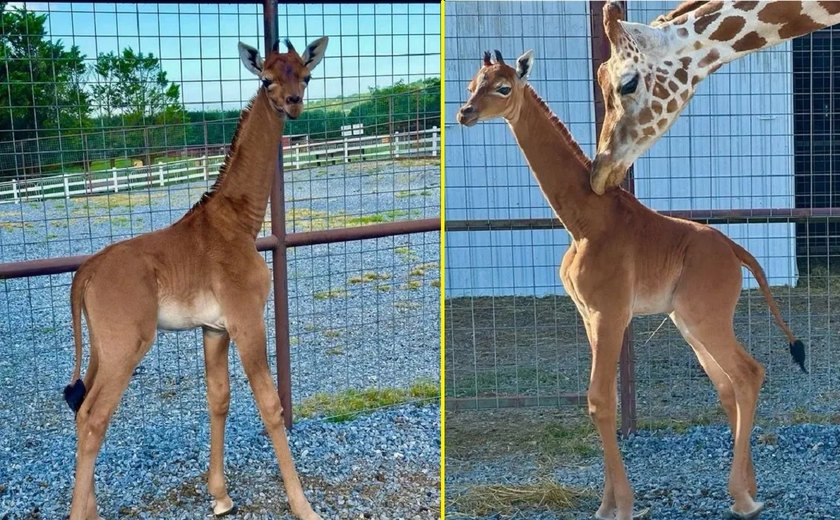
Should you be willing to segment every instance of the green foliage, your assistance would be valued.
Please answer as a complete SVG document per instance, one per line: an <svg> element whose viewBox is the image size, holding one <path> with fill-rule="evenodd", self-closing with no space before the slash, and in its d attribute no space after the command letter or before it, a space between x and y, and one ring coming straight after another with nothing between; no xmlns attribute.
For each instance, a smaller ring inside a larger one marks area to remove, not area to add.
<svg viewBox="0 0 840 520"><path fill-rule="evenodd" d="M428 78L419 81L406 84L401 81L390 87L379 89L371 89L371 100L351 109L348 117L352 122L364 124L366 135L386 134L392 131L403 132L427 129L435 126L440 127L440 78Z"/></svg>
<svg viewBox="0 0 840 520"><path fill-rule="evenodd" d="M53 42L48 39L45 28L47 15L37 14L22 7L9 8L5 2L0 2L0 57L3 65L0 69L0 105L3 109L0 113L0 142L7 143L38 137L56 137L62 131L62 137L70 141L61 148L72 149L72 139L78 141L81 129L89 125L90 99L82 84L86 72L84 57L76 46L66 47L60 40ZM28 164L0 163L0 177L9 176L16 168L27 168ZM57 151L50 160L59 162L63 159ZM2 148L4 153L21 153L9 147ZM40 172L39 166L32 173Z"/></svg>
<svg viewBox="0 0 840 520"><path fill-rule="evenodd" d="M99 54L93 68L98 78L91 90L101 104L103 115L108 116L121 115L128 125L159 124L176 120L176 115L183 111L180 101L180 86L170 82L160 65L160 60L150 53L137 53L128 46L119 54L113 52Z"/></svg>

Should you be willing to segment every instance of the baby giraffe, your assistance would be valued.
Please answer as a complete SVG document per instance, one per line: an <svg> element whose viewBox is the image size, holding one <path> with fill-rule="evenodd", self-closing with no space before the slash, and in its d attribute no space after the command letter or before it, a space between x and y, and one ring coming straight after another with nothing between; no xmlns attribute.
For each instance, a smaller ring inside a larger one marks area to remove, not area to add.
<svg viewBox="0 0 840 520"><path fill-rule="evenodd" d="M283 424L281 404L268 367L264 313L272 277L254 242L263 224L271 187L278 169L278 153L286 118L297 118L303 110L302 98L312 72L322 59L329 39L325 36L309 44L301 55L287 40L288 53L280 53L276 46L263 62L257 50L240 42L239 53L244 66L261 80L260 89L242 114L229 151L216 183L186 215L171 226L108 246L83 263L75 275L70 292L76 359L72 382L65 390L65 399L76 413L77 447L76 470L70 520L94 520L99 518L94 491L94 465L110 421L137 365L153 345L157 330L203 329L207 392L210 414L210 459L207 488L213 496L213 513L221 516L235 509L226 489L223 464L224 432L230 397L228 354L231 339L235 342L262 419L275 450L292 513L303 520L320 520L304 495L292 458ZM80 380L82 355L82 314L86 317L90 338L90 361L84 380Z"/></svg>
<svg viewBox="0 0 840 520"><path fill-rule="evenodd" d="M470 96L457 115L460 124L471 127L480 121L501 117L507 122L547 201L570 234L572 241L559 266L562 283L581 315L593 353L587 407L603 443L605 466L604 496L595 518L625 520L633 518L633 497L616 438L616 370L623 334L633 316L667 313L693 350L718 392L736 442L728 489L734 501L730 511L739 519L756 518L764 506L755 500L757 491L749 441L758 396L765 369L743 349L733 331L733 316L742 286L742 265L753 272L774 318L789 340L790 353L804 372L805 348L787 327L770 292L763 270L751 254L714 228L685 220L666 217L642 205L633 195L619 188L598 196L591 189L589 179L591 163L565 127L526 81L533 64L532 50L517 58L515 68L506 64L497 50L494 63L486 52L483 64L468 86Z"/></svg>

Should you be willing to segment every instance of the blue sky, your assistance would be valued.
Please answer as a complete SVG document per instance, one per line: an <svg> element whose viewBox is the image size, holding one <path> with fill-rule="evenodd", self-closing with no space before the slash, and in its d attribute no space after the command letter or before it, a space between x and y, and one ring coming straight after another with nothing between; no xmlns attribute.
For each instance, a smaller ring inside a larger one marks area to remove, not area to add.
<svg viewBox="0 0 840 520"><path fill-rule="evenodd" d="M28 9L49 14L47 33L51 39L77 45L92 63L97 54L115 51L128 47L160 57L169 79L181 85L183 99L189 111L207 108L240 108L256 91L259 82L239 62L237 43L241 40L264 51L262 43L262 9L258 5L27 3ZM366 92L369 87L390 85L401 79L407 81L440 76L440 4L312 5L280 5L280 38L288 37L299 50L309 42L323 35L331 36L326 56L315 72L307 94L309 100Z"/></svg>

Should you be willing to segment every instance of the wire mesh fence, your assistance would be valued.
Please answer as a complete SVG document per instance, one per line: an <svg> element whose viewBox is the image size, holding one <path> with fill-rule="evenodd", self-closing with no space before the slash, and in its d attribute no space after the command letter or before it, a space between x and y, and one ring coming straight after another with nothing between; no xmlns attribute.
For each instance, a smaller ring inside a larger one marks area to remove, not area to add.
<svg viewBox="0 0 840 520"><path fill-rule="evenodd" d="M241 111L260 83L241 66L236 44L240 41L259 47L264 35L262 5L239 4L94 4L6 4L2 14L2 103L0 113L0 261L4 263L91 254L113 242L167 226L181 217L213 183L223 156L227 151ZM321 5L288 4L279 7L280 32L300 48L323 34L331 37L327 55L308 86L303 116L287 123L284 142L287 233L297 233L439 217L440 205L440 6L435 4ZM402 389L438 379L439 233L429 232L289 249L289 288L294 397L297 405L319 393L337 394L350 389ZM0 373L3 391L19 397L2 405L3 421L38 429L65 428L68 416L59 394L73 368L68 274L0 280L0 327L5 358ZM138 416L176 428L186 416L205 413L201 331L162 333L137 372L119 414ZM234 391L247 393L244 375L232 351ZM270 346L274 337L272 297L266 312ZM19 374L33 374L22 387ZM270 232L269 216L260 236ZM44 408L48 415L26 413Z"/></svg>
<svg viewBox="0 0 840 520"><path fill-rule="evenodd" d="M809 344L809 376L802 375L791 363L783 334L776 328L752 276L744 270L744 288L735 318L736 334L750 352L768 369L758 415L768 417L829 413L838 388L835 308L837 304L836 243L833 168L830 161L833 109L825 87L831 82L832 29L745 57L721 69L705 81L676 125L635 165L635 192L643 203L660 211L712 224L752 252L763 266L775 297L793 330ZM574 304L564 293L558 274L559 264L570 240L545 203L510 132L500 120L466 129L447 127L446 389L449 409L583 404L588 384L591 352ZM591 157L595 148L590 3L506 3L453 2L447 9L446 60L446 121L451 122L465 98L464 89L479 67L483 50L499 49L508 61L531 48L538 56L529 80ZM642 424L666 420L698 420L719 415L716 394L688 346L665 316L634 318L636 409ZM668 2L629 2L628 19L646 23L675 7Z"/></svg>

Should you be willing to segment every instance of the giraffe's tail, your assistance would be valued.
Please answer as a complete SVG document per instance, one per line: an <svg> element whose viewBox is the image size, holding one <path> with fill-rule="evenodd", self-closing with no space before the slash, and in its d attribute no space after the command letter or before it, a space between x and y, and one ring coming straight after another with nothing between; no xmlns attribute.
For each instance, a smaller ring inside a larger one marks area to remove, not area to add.
<svg viewBox="0 0 840 520"><path fill-rule="evenodd" d="M73 333L75 349L75 363L71 383L64 388L64 398L68 405L74 413L78 412L84 400L86 393L85 385L81 379L82 345L82 325L81 316L84 305L84 295L90 276L82 265L74 277L71 288L71 309Z"/></svg>
<svg viewBox="0 0 840 520"><path fill-rule="evenodd" d="M803 372L807 374L808 372L805 366L806 357L804 344L793 333L782 317L777 304L771 293L763 270L753 255L745 249L727 237L734 253L744 266L752 273L759 285L770 311L779 327L787 337L789 342L789 350L793 359L800 367Z"/></svg>

